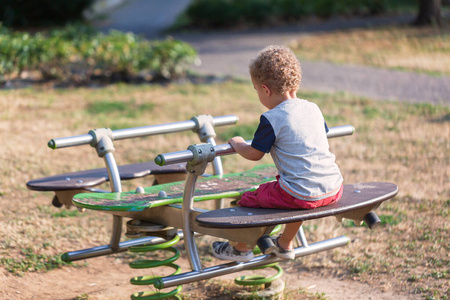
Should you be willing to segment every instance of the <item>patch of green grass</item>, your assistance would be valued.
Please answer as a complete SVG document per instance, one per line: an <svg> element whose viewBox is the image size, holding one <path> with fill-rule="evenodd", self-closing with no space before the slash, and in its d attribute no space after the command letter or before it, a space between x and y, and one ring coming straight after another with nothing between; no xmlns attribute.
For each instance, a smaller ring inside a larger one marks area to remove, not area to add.
<svg viewBox="0 0 450 300"><path fill-rule="evenodd" d="M87 108L86 111L91 117L96 118L113 130L118 129L141 126L139 122L138 124L135 120L140 118L144 115L152 112L155 106L152 102L139 103L133 98L127 101L111 100L101 100L90 103Z"/></svg>
<svg viewBox="0 0 450 300"><path fill-rule="evenodd" d="M338 115L336 115L324 114L324 118L328 126L331 126L328 124L338 124L344 120L344 118Z"/></svg>
<svg viewBox="0 0 450 300"><path fill-rule="evenodd" d="M47 271L55 269L65 265L70 265L70 263L67 263L61 260L61 256L59 255L51 256L43 254L35 254L31 248L27 248L22 250L22 254L26 257L20 259L8 258L2 258L0 262L7 270L15 275L19 276L23 276L26 272Z"/></svg>
<svg viewBox="0 0 450 300"><path fill-rule="evenodd" d="M246 140L253 139L253 136L256 130L258 125L257 123L252 123L254 124L242 124L227 128L226 130L222 132L218 135L221 139L226 141L227 140L235 136L241 136Z"/></svg>
<svg viewBox="0 0 450 300"><path fill-rule="evenodd" d="M369 262L363 261L365 262L357 262L350 270L352 275L361 275L369 271L371 266Z"/></svg>
<svg viewBox="0 0 450 300"><path fill-rule="evenodd" d="M380 113L378 108L376 107L366 107L364 108L363 109L363 114L366 118L373 119L379 116Z"/></svg>
<svg viewBox="0 0 450 300"><path fill-rule="evenodd" d="M76 217L80 216L80 212L79 214L78 210L69 210L63 209L55 213L52 213L51 216L55 218L61 218L72 217Z"/></svg>
<svg viewBox="0 0 450 300"><path fill-rule="evenodd" d="M450 114L450 107L448 106L439 105L435 105L427 103L417 103L413 104L407 105L407 109L406 113L413 115L426 117L430 117L437 114L443 114L447 116Z"/></svg>
<svg viewBox="0 0 450 300"><path fill-rule="evenodd" d="M314 295L314 299L321 300L325 300L329 298L327 296L326 293L322 292L323 293L316 292Z"/></svg>
<svg viewBox="0 0 450 300"><path fill-rule="evenodd" d="M107 100L103 100L90 104L87 110L90 114L94 115L101 114L105 114L117 112L121 112L127 110L127 104L124 102L115 102Z"/></svg>
<svg viewBox="0 0 450 300"><path fill-rule="evenodd" d="M75 209L76 210L58 209L55 213L55 208L51 206L45 205L40 205L36 207L39 211L54 218L76 217L82 215Z"/></svg>
<svg viewBox="0 0 450 300"><path fill-rule="evenodd" d="M381 225L384 226L388 225L393 226L397 225L398 224L402 221L403 218L402 215L379 215L379 217L381 221Z"/></svg>
<svg viewBox="0 0 450 300"><path fill-rule="evenodd" d="M442 259L437 259L433 257L431 257L427 259L427 263L431 266L438 267L443 267L445 266L450 267L450 260Z"/></svg>
<svg viewBox="0 0 450 300"><path fill-rule="evenodd" d="M431 273L430 276L433 278L437 279L446 278L447 276L447 271L443 270L445 271L436 271Z"/></svg>
<svg viewBox="0 0 450 300"><path fill-rule="evenodd" d="M303 226L302 224L303 229L308 232L310 232L317 231L318 227L318 225L316 224L309 225L305 224Z"/></svg>
<svg viewBox="0 0 450 300"><path fill-rule="evenodd" d="M403 219L402 215L385 215L379 214L378 217L380 218L381 222L380 226L385 226L387 225L394 226L400 223ZM342 222L342 226L345 227L358 227L353 220L345 219ZM361 226L368 227L364 220Z"/></svg>
<svg viewBox="0 0 450 300"><path fill-rule="evenodd" d="M92 103L88 107L87 112L94 116L104 114L111 114L120 113L120 115L131 118L137 117L144 111L152 111L154 107L154 103L147 103L137 104L135 100L131 99L130 101L124 102L112 101L108 100L104 100Z"/></svg>
<svg viewBox="0 0 450 300"><path fill-rule="evenodd" d="M450 74L448 50L450 46L450 33L447 19L442 27L415 28L408 26L394 26L336 31L303 37L291 44L294 51L301 59L328 61L339 64L353 64L364 65L423 73L433 76L444 76Z"/></svg>

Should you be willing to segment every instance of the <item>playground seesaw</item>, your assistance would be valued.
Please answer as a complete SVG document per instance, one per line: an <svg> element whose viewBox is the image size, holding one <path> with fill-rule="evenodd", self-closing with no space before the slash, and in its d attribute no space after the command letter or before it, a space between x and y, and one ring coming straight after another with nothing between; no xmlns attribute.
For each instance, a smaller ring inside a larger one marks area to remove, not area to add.
<svg viewBox="0 0 450 300"><path fill-rule="evenodd" d="M28 189L36 191L55 192L52 204L57 207L64 205L69 209L72 204L72 199L74 195L85 192L99 193L122 192L122 180L129 180L150 175L154 176L154 184L159 184L176 181L184 180L186 176L186 169L184 164L174 164L166 166L160 166L153 162L149 162L118 166L114 157L114 142L120 140L145 137L155 135L179 132L191 130L197 134L201 142L208 143L215 145L215 127L235 124L238 120L237 116L233 115L213 117L209 115L198 115L186 121L116 130L111 130L107 128L94 129L83 135L51 139L47 145L52 149L59 149L76 146L89 145L95 149L99 157L103 158L106 168L67 173L31 180L27 184ZM65 253L63 258L67 261L73 261L125 251L131 246L149 243L151 239L147 238L137 239L130 241L120 242L123 220L118 216L113 216L112 233L109 245L102 246ZM213 174L218 175L223 174L223 167L219 156L212 162ZM110 181L111 191L97 189L97 185ZM222 203L219 199L215 205L221 208Z"/></svg>
<svg viewBox="0 0 450 300"><path fill-rule="evenodd" d="M237 199L246 191L255 189L262 183L275 180L276 170L273 166L260 166L246 172L209 177L199 177L205 173L206 165L218 157L235 153L229 144L219 145L204 143L190 146L187 150L157 155L155 162L159 165L168 165L186 162L187 177L185 182L170 183L144 188L139 187L133 192L98 194L77 194L72 201L77 207L101 211L115 216L131 218L127 225L127 236L134 237L146 236L154 238L148 244L129 248L132 252L160 251L164 250L173 253L173 257L160 261L138 261L129 265L133 268L150 268L164 265L175 269L175 273L164 277L144 276L133 278L130 283L138 285L153 285L158 289L177 287L168 293L145 292L133 294L131 299L151 299L156 295L160 299L174 296L180 291L183 284L259 267L268 266L277 270L277 274L271 278L248 279L244 278L237 280L240 284L267 284L279 278L283 270L275 264L281 260L272 254L265 254L267 249L273 246L269 236L275 230L277 225L334 216L339 222L344 218L354 220L358 225L364 220L371 229L381 222L374 211L382 202L394 197L399 191L395 184L384 182L370 182L345 185L343 195L340 201L332 205L311 210L287 210L229 207L209 211L193 207L195 202L226 198ZM241 241L251 245L256 245L263 254L246 263L228 263L206 268L202 266L195 240L197 234L209 235L234 241ZM310 244L301 228L297 234L298 246L295 250L295 256L300 257L346 245L350 242L346 235ZM174 263L181 255L174 246L180 239L184 239L185 250L192 270L181 274L181 268ZM353 126L332 127L328 133L329 138L353 134ZM181 234L177 229L183 229Z"/></svg>

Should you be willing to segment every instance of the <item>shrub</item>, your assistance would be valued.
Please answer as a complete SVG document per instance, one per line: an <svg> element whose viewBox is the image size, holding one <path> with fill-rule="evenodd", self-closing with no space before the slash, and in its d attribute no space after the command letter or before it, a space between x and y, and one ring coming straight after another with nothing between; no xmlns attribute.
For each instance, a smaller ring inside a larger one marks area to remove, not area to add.
<svg viewBox="0 0 450 300"><path fill-rule="evenodd" d="M243 1L235 0L233 4L239 12L240 17L240 21L245 21L258 26L262 25L267 22L271 20L272 17L277 10L273 10L273 6L271 1L263 0L247 0Z"/></svg>
<svg viewBox="0 0 450 300"><path fill-rule="evenodd" d="M74 1L60 0L2 0L0 3L0 22L4 25L10 27L41 26L56 25L62 25L75 21L83 19L83 12L91 7L95 0L78 0Z"/></svg>
<svg viewBox="0 0 450 300"><path fill-rule="evenodd" d="M188 66L197 60L197 54L194 48L190 47L186 43L169 38L168 40L154 42L149 50L148 57L145 61L144 67L154 70L154 75L159 78L168 78L177 77L183 74Z"/></svg>
<svg viewBox="0 0 450 300"><path fill-rule="evenodd" d="M227 27L231 26L236 25L240 17L239 11L232 1L228 0L216 0L212 1L208 0L194 0L188 7L186 10L186 14L189 20L191 25L197 27Z"/></svg>
<svg viewBox="0 0 450 300"><path fill-rule="evenodd" d="M304 16L312 14L313 10L313 5L315 4L311 1L287 0L278 0L276 5L277 5L279 12L279 17L283 20L287 22L299 20Z"/></svg>
<svg viewBox="0 0 450 300"><path fill-rule="evenodd" d="M26 33L12 32L0 27L0 79L11 79L19 77L23 71L40 71L44 79L56 78L62 80L69 80L77 82L86 82L92 79L94 73L104 77L126 79L145 73L155 78L165 78L169 79L183 75L187 69L197 58L197 52L188 44L180 41L169 39L162 41L149 41L130 33L124 33L117 31L111 31L107 34L100 33L88 27L75 25L45 33L37 33L33 35Z"/></svg>
<svg viewBox="0 0 450 300"><path fill-rule="evenodd" d="M314 15L319 17L326 18L336 15L356 15L377 14L387 10L388 5L387 0L367 0L363 1L353 0L316 0L314 1L304 0L199 0L193 0L186 10L184 16L187 20L188 26L212 28L247 26L257 26L266 25L274 23L285 23L297 20L309 15Z"/></svg>

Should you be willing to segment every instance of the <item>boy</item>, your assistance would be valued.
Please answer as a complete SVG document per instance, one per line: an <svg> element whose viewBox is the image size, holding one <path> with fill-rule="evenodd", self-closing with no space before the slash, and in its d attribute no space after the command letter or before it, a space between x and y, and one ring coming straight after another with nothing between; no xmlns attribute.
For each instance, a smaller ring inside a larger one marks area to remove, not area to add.
<svg viewBox="0 0 450 300"><path fill-rule="evenodd" d="M277 180L260 186L256 191L244 193L238 204L245 207L277 208L284 209L310 209L331 204L337 202L342 194L342 188L343 178L338 167L335 162L335 156L330 152L326 133L328 129L320 110L315 104L296 97L301 80L301 72L300 63L289 48L281 46L269 46L261 51L257 57L250 64L250 70L251 80L261 102L268 110L260 118L260 123L256 131L251 145L246 144L242 137L232 137L229 142L236 152L246 159L257 161L270 152L279 173ZM213 255L220 259L244 262L253 259L253 254L246 244L241 242L232 245L228 242L214 242L212 246ZM278 257L286 259L294 259L293 240L303 222L286 224L283 234L277 237L271 237L276 247L273 251Z"/></svg>

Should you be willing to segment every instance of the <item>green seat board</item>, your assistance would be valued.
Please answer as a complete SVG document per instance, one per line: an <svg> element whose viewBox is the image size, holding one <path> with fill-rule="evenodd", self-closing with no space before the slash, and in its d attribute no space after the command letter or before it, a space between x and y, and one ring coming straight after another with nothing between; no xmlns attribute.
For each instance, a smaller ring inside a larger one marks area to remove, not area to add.
<svg viewBox="0 0 450 300"><path fill-rule="evenodd" d="M182 203L185 181L163 184L144 188L144 193L138 195L135 191L118 193L83 193L75 195L72 202L79 207L95 210L110 211L142 211L148 208L178 203ZM262 165L245 172L222 175L223 176L200 177L197 181L194 197L194 201L201 201L218 199L223 198L232 198L239 197L244 192L256 189L260 184L275 180L277 171L274 165Z"/></svg>

